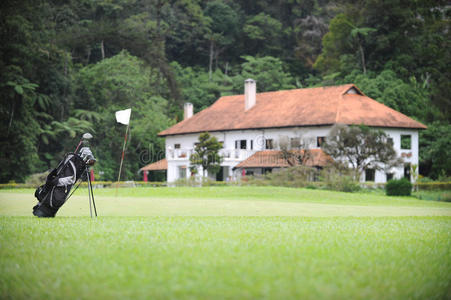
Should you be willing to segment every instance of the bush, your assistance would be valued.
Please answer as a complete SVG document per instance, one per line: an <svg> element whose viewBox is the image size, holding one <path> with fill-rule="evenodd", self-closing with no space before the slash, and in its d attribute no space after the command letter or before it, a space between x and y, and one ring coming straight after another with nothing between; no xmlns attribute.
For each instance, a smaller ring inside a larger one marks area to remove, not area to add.
<svg viewBox="0 0 451 300"><path fill-rule="evenodd" d="M246 176L240 180L248 185L263 186L274 186L293 187L298 188L310 186L318 187L319 183L313 181L319 172L315 169L310 167L300 165L298 166L274 170L274 172L261 175Z"/></svg>
<svg viewBox="0 0 451 300"><path fill-rule="evenodd" d="M45 171L47 172L40 173L36 173L31 175L26 179L25 183L34 187L37 187L44 184L49 173L49 171Z"/></svg>
<svg viewBox="0 0 451 300"><path fill-rule="evenodd" d="M356 192L360 190L360 185L358 181L354 179L356 177L354 171L342 165L334 163L325 167L321 172L321 179L324 183L326 189L345 192Z"/></svg>
<svg viewBox="0 0 451 300"><path fill-rule="evenodd" d="M188 178L181 178L170 184L170 185L180 187L200 187L219 186L224 186L236 184L233 182L217 181L209 178L201 177L190 177Z"/></svg>
<svg viewBox="0 0 451 300"><path fill-rule="evenodd" d="M410 196L411 194L412 189L412 185L410 181L405 178L401 178L403 179L397 179L388 181L386 185L386 195L391 196Z"/></svg>
<svg viewBox="0 0 451 300"><path fill-rule="evenodd" d="M425 182L421 181L423 182L417 182L415 185L418 190L432 190L436 191L441 190L451 190L451 182Z"/></svg>

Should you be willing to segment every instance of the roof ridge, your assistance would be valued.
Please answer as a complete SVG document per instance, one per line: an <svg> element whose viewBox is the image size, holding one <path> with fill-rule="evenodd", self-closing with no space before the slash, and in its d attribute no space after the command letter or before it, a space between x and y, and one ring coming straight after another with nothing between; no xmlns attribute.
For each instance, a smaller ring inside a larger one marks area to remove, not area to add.
<svg viewBox="0 0 451 300"><path fill-rule="evenodd" d="M348 84L335 85L329 86L306 87L300 88L288 89L273 91L258 92L255 94L266 94L275 93L288 92L302 90L324 89L337 88L346 86L355 87L355 85L351 83L352 84L348 83ZM220 99L224 98L228 98L240 96L244 96L244 92L243 94L238 94L221 96L217 101ZM360 91L358 88L356 89Z"/></svg>

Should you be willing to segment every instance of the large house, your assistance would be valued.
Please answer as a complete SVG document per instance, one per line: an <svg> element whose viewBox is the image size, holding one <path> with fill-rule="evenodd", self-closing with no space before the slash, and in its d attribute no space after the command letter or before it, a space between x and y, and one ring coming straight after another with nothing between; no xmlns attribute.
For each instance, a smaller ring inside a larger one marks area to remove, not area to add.
<svg viewBox="0 0 451 300"><path fill-rule="evenodd" d="M249 78L245 83L244 95L225 96L220 98L211 106L193 115L193 106L189 102L184 105L184 120L159 133L160 137L166 137L166 159L141 168L145 173L150 170L167 170L167 181L171 182L191 176L189 158L201 132L208 132L216 137L224 145L220 153L223 158L220 172L216 176L216 180L232 180L246 174L257 174L288 166L287 162L281 159L279 148L282 140L297 145L301 141L311 149L312 156L306 164L319 167L327 163L328 157L320 148L321 143L328 134L334 124L365 125L382 129L389 135L397 152L404 160L404 166L384 171L368 169L362 176L361 181L386 182L389 178L411 177L411 165L418 165L418 131L427 127L424 125L366 96L353 84L325 87L287 90L271 92L256 93L256 82Z"/></svg>

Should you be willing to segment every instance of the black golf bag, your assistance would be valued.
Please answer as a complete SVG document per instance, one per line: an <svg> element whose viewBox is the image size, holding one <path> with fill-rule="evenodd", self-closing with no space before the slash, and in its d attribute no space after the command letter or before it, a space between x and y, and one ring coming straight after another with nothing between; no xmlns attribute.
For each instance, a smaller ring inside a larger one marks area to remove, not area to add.
<svg viewBox="0 0 451 300"><path fill-rule="evenodd" d="M36 189L35 196L39 202L36 206L33 207L33 215L40 217L54 217L61 206L65 203L70 192L75 183L83 176L89 176L87 173L87 164L84 158L83 151L79 154L71 153L67 153L64 158L55 169L50 172L46 179L46 183ZM93 155L88 148L90 154Z"/></svg>

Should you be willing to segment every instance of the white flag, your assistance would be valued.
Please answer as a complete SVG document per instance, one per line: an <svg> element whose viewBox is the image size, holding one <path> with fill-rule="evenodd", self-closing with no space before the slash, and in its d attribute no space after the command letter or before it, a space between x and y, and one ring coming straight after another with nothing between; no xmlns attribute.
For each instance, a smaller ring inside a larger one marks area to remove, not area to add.
<svg viewBox="0 0 451 300"><path fill-rule="evenodd" d="M128 125L129 123L131 112L131 108L128 109L115 112L117 122L122 123L120 124Z"/></svg>

